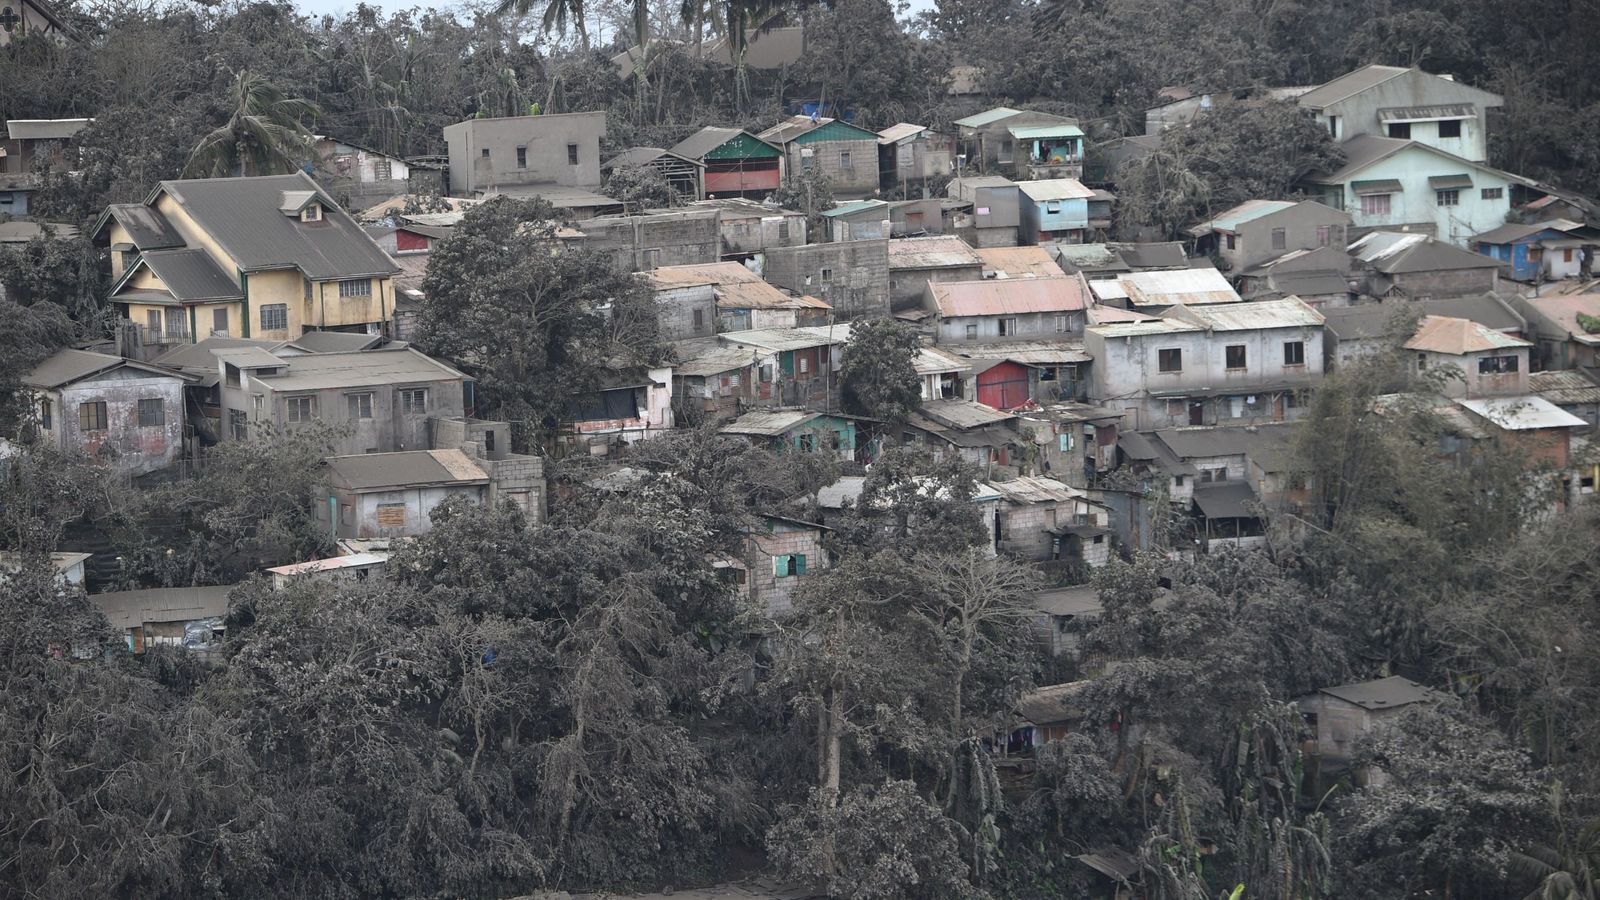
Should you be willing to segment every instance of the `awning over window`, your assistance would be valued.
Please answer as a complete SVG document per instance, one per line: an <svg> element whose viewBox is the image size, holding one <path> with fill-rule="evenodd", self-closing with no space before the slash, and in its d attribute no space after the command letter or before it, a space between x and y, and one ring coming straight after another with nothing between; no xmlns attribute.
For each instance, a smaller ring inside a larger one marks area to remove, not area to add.
<svg viewBox="0 0 1600 900"><path fill-rule="evenodd" d="M1470 188L1473 183L1469 175L1462 174L1457 175L1435 176L1428 178L1429 187L1434 190Z"/></svg>
<svg viewBox="0 0 1600 900"><path fill-rule="evenodd" d="M1381 109L1378 114L1382 123L1410 123L1434 121L1463 120L1476 118L1476 112L1473 106L1468 104L1394 108Z"/></svg>
<svg viewBox="0 0 1600 900"><path fill-rule="evenodd" d="M1351 184L1353 192L1358 195L1398 193L1402 191L1402 184L1397 179L1382 179L1380 180L1356 181Z"/></svg>

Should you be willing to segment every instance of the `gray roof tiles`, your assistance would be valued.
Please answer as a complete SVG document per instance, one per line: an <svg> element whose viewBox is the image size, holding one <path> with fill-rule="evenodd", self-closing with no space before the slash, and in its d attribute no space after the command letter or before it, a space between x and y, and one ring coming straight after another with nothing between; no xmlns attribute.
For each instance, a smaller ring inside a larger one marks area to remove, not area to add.
<svg viewBox="0 0 1600 900"><path fill-rule="evenodd" d="M382 488L444 484L475 484L488 482L488 475L459 449L390 452L331 457L327 459L332 483L357 491L369 491Z"/></svg>
<svg viewBox="0 0 1600 900"><path fill-rule="evenodd" d="M178 374L156 366L125 359L121 357L73 349L63 349L52 355L22 377L21 382L26 386L44 389L53 389L113 369L124 366L141 370L153 375L165 375L175 378L181 378Z"/></svg>
<svg viewBox="0 0 1600 900"><path fill-rule="evenodd" d="M158 276L171 295L179 301L228 300L243 299L244 295L238 284L223 271L206 251L198 249L177 249L146 252L139 261Z"/></svg>

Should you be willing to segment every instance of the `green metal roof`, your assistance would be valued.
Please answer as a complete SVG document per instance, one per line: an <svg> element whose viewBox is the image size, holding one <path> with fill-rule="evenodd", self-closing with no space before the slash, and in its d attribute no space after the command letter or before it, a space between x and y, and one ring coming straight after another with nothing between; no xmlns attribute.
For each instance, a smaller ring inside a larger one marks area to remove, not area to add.
<svg viewBox="0 0 1600 900"><path fill-rule="evenodd" d="M793 143L801 145L825 141L871 141L876 145L877 135L871 131L840 121L835 120L821 125L794 138Z"/></svg>
<svg viewBox="0 0 1600 900"><path fill-rule="evenodd" d="M1019 114L1020 110L1004 107L999 107L954 120L953 124L961 127L980 128Z"/></svg>
<svg viewBox="0 0 1600 900"><path fill-rule="evenodd" d="M1059 137L1083 137L1084 133L1078 126L1069 124L1052 124L1048 125L1033 125L1013 126L1007 129L1015 138L1022 140L1029 140Z"/></svg>
<svg viewBox="0 0 1600 900"><path fill-rule="evenodd" d="M706 152L703 158L713 159L777 158L781 156L781 151L762 141L748 134L741 132L729 140Z"/></svg>

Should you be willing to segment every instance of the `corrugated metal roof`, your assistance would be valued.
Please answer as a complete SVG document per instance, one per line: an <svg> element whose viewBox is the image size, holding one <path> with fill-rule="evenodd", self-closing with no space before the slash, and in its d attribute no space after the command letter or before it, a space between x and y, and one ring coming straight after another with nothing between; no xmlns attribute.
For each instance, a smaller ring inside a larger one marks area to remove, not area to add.
<svg viewBox="0 0 1600 900"><path fill-rule="evenodd" d="M164 181L159 189L173 198L220 247L246 271L297 268L316 281L359 276L388 276L399 270L390 257L366 235L357 223L341 208L325 198L322 221L307 224L278 210L284 193L302 190L321 191L310 177L301 172L295 175Z"/></svg>
<svg viewBox="0 0 1600 900"><path fill-rule="evenodd" d="M1370 710L1398 708L1420 702L1433 702L1443 699L1446 695L1424 685L1400 676L1392 676L1371 681L1322 688L1320 692Z"/></svg>
<svg viewBox="0 0 1600 900"><path fill-rule="evenodd" d="M1088 326L1086 330L1107 339L1204 331L1200 325L1169 318L1151 318L1143 321L1119 322Z"/></svg>
<svg viewBox="0 0 1600 900"><path fill-rule="evenodd" d="M376 335L323 331L307 331L287 345L313 353L324 353L347 352L370 349L384 340L382 336Z"/></svg>
<svg viewBox="0 0 1600 900"><path fill-rule="evenodd" d="M1532 392L1557 405L1600 404L1600 385L1581 370L1556 370L1532 373L1528 377L1529 388Z"/></svg>
<svg viewBox="0 0 1600 900"><path fill-rule="evenodd" d="M1007 502L1020 504L1058 502L1080 499L1088 500L1087 495L1057 480L1041 476L1027 476L1007 481L987 482Z"/></svg>
<svg viewBox="0 0 1600 900"><path fill-rule="evenodd" d="M1297 205L1294 201L1252 199L1231 208L1189 229L1189 233L1199 235L1215 231L1236 231L1240 225Z"/></svg>
<svg viewBox="0 0 1600 900"><path fill-rule="evenodd" d="M139 264L147 266L161 281L173 297L181 301L226 300L243 299L244 295L236 281L223 272L207 251L197 249L181 249L146 252L140 256Z"/></svg>
<svg viewBox="0 0 1600 900"><path fill-rule="evenodd" d="M627 167L640 167L649 165L665 157L670 160L696 166L704 166L703 161L684 157L677 153L663 148L643 147L635 147L623 151L604 164L604 168L613 169Z"/></svg>
<svg viewBox="0 0 1600 900"><path fill-rule="evenodd" d="M286 371L282 374L252 378L253 382L265 388L279 392L316 390L345 387L394 385L440 381L457 381L465 377L460 372L407 346L401 349L382 349L335 353L315 353L288 358Z"/></svg>
<svg viewBox="0 0 1600 900"><path fill-rule="evenodd" d="M960 127L973 128L980 128L1003 120L1019 114L1021 111L1006 107L998 107L954 120L953 124Z"/></svg>
<svg viewBox="0 0 1600 900"><path fill-rule="evenodd" d="M285 358L277 356L258 346L246 346L242 347L221 349L214 351L214 359L222 361L241 369L281 368L289 364Z"/></svg>
<svg viewBox="0 0 1600 900"><path fill-rule="evenodd" d="M389 557L386 553L356 553L342 556L272 567L265 570L270 573L291 576L328 572L336 572L343 569L365 567L385 563Z"/></svg>
<svg viewBox="0 0 1600 900"><path fill-rule="evenodd" d="M1193 501L1205 518L1211 519L1234 518L1256 518L1259 514L1255 507L1259 500L1248 482L1230 480L1230 482L1202 484L1196 485L1193 492Z"/></svg>
<svg viewBox="0 0 1600 900"><path fill-rule="evenodd" d="M80 232L78 226L62 223L29 221L24 220L0 222L0 244L25 244L36 238L44 236L47 228L56 239L71 239L79 236Z"/></svg>
<svg viewBox="0 0 1600 900"><path fill-rule="evenodd" d="M1528 308L1567 332L1574 341L1588 345L1600 344L1600 334L1591 333L1579 323L1577 316L1581 314L1592 317L1600 317L1600 292L1566 295L1550 295L1525 299Z"/></svg>
<svg viewBox="0 0 1600 900"><path fill-rule="evenodd" d="M1409 107L1383 108L1377 112L1381 123L1409 123L1433 121L1473 119L1477 117L1476 108L1470 104L1452 104L1444 105Z"/></svg>
<svg viewBox="0 0 1600 900"><path fill-rule="evenodd" d="M982 265L981 256L968 244L956 236L931 236L924 237L893 239L887 242L889 270L977 267Z"/></svg>
<svg viewBox="0 0 1600 900"><path fill-rule="evenodd" d="M1008 421L1016 418L1013 414L979 403L962 399L938 399L924 402L919 409L922 415L945 427L963 429L975 428Z"/></svg>
<svg viewBox="0 0 1600 900"><path fill-rule="evenodd" d="M1155 431L1155 437L1177 458L1183 460L1203 459L1227 456L1265 456L1282 457L1291 449L1297 425L1279 424L1172 428Z"/></svg>
<svg viewBox="0 0 1600 900"><path fill-rule="evenodd" d="M473 460L457 449L362 454L330 457L327 461L332 482L356 491L366 491L383 488L444 484L488 483L488 475Z"/></svg>
<svg viewBox="0 0 1600 900"><path fill-rule="evenodd" d="M703 285L730 284L762 281L761 277L737 261L725 261L712 263L662 266L641 274L658 289Z"/></svg>
<svg viewBox="0 0 1600 900"><path fill-rule="evenodd" d="M502 195L519 199L542 199L558 209L593 209L600 212L607 207L620 208L623 204L614 198L583 188L557 185L543 184L539 185L516 185L499 187L487 193L486 196Z"/></svg>
<svg viewBox="0 0 1600 900"><path fill-rule="evenodd" d="M1046 724L1066 721L1077 716L1085 715L1086 711L1074 703L1075 699L1090 682L1078 681L1070 683L1043 687L1023 695L1017 701L1017 713L1026 720L1035 724Z"/></svg>
<svg viewBox="0 0 1600 900"><path fill-rule="evenodd" d="M723 341L756 347L775 352L779 352L844 343L846 338L838 337L838 328L834 337L828 337L827 326L806 328L775 328L728 332L719 336Z"/></svg>
<svg viewBox="0 0 1600 900"><path fill-rule="evenodd" d="M1125 299L1135 306L1159 306L1181 304L1239 303L1241 299L1221 273L1213 268L1136 272L1118 275L1111 279L1089 282L1094 294L1102 300Z"/></svg>
<svg viewBox="0 0 1600 900"><path fill-rule="evenodd" d="M885 145L897 143L908 138L914 137L928 131L927 126L901 122L877 132L879 143Z"/></svg>
<svg viewBox="0 0 1600 900"><path fill-rule="evenodd" d="M1300 95L1298 101L1303 108L1320 109L1404 74L1408 68L1379 65L1367 65L1328 81Z"/></svg>
<svg viewBox="0 0 1600 900"><path fill-rule="evenodd" d="M781 155L781 151L755 135L738 128L707 126L670 148L670 152L692 160L702 160L710 153L742 135L759 144L773 156Z"/></svg>
<svg viewBox="0 0 1600 900"><path fill-rule="evenodd" d="M1180 269L1190 267L1181 242L1125 243L1112 242L1108 246L1119 254L1129 267L1135 270L1148 269Z"/></svg>
<svg viewBox="0 0 1600 900"><path fill-rule="evenodd" d="M228 596L237 585L169 587L91 594L87 597L105 616L114 629L124 630L154 623L186 622L225 616L229 610Z"/></svg>
<svg viewBox="0 0 1600 900"><path fill-rule="evenodd" d="M1036 245L1031 246L984 248L977 250L986 275L992 273L998 278L1043 277L1065 277L1066 273L1056 261L1048 248Z"/></svg>
<svg viewBox="0 0 1600 900"><path fill-rule="evenodd" d="M887 201L875 199L865 199L842 203L820 214L825 217L832 218L847 216L875 209L887 209L888 205Z"/></svg>
<svg viewBox="0 0 1600 900"><path fill-rule="evenodd" d="M918 375L929 375L950 372L970 372L972 368L969 362L955 355L934 347L919 347L913 364Z"/></svg>
<svg viewBox="0 0 1600 900"><path fill-rule="evenodd" d="M1560 428L1588 427L1586 421L1563 410L1538 395L1525 397L1457 400L1457 404L1504 430L1513 431Z"/></svg>
<svg viewBox="0 0 1600 900"><path fill-rule="evenodd" d="M1087 309L1087 319L1090 324L1095 325L1121 323L1128 323L1160 320L1159 316L1132 310L1126 310L1116 307L1094 304Z"/></svg>
<svg viewBox="0 0 1600 900"><path fill-rule="evenodd" d="M681 377L707 377L745 368L755 363L756 353L748 347L716 347L702 350L675 367L676 374Z"/></svg>
<svg viewBox="0 0 1600 900"><path fill-rule="evenodd" d="M1281 299L1218 305L1176 306L1166 314L1170 317L1191 321L1212 331L1231 331L1282 328L1320 327L1324 322L1324 316L1295 296Z"/></svg>
<svg viewBox="0 0 1600 900"><path fill-rule="evenodd" d="M1026 341L987 343L961 347L962 355L975 361L1010 361L1032 366L1050 366L1090 362L1094 359L1084 351L1082 341L1074 339L1054 341Z"/></svg>
<svg viewBox="0 0 1600 900"><path fill-rule="evenodd" d="M777 144L785 144L806 133L834 121L831 117L819 117L814 120L808 116L798 115L782 121L756 134L759 139Z"/></svg>
<svg viewBox="0 0 1600 900"><path fill-rule="evenodd" d="M1433 315L1428 315L1421 319L1413 336L1402 345L1407 349L1454 355L1460 355L1489 350L1531 347L1531 343L1489 328L1468 319Z"/></svg>
<svg viewBox="0 0 1600 900"><path fill-rule="evenodd" d="M935 283L929 285L935 306L942 316L951 317L1080 311L1090 303L1083 281L1077 277L1021 279L992 279L980 281Z"/></svg>
<svg viewBox="0 0 1600 900"><path fill-rule="evenodd" d="M62 140L71 138L95 120L88 118L73 118L71 119L15 119L6 121L8 138L12 140Z"/></svg>
<svg viewBox="0 0 1600 900"><path fill-rule="evenodd" d="M1271 282L1273 288L1285 294L1299 296L1320 296L1344 294L1350 293L1349 281L1340 273L1328 271L1289 271L1273 275Z"/></svg>
<svg viewBox="0 0 1600 900"><path fill-rule="evenodd" d="M1085 136L1083 130L1075 124L1057 124L1012 126L1006 130L1015 138L1019 140L1027 140L1044 139L1058 137L1080 137Z"/></svg>
<svg viewBox="0 0 1600 900"><path fill-rule="evenodd" d="M26 386L44 389L53 389L107 371L124 366L158 376L165 375L176 379L181 377L176 373L161 367L105 354L73 349L62 349L43 361L19 380Z"/></svg>
<svg viewBox="0 0 1600 900"><path fill-rule="evenodd" d="M1068 178L1016 182L1018 189L1035 202L1071 199L1089 199L1095 193L1076 179Z"/></svg>
<svg viewBox="0 0 1600 900"><path fill-rule="evenodd" d="M1360 248L1355 255L1384 274L1399 274L1467 269L1497 268L1505 264L1488 256L1459 248L1451 244L1436 240L1427 235L1395 235L1398 239L1386 244L1374 243ZM1361 239L1352 249L1378 234L1374 233ZM1406 238L1421 238L1412 241Z"/></svg>
<svg viewBox="0 0 1600 900"><path fill-rule="evenodd" d="M766 436L779 436L791 430L805 425L816 419L820 418L822 414L803 410L760 410L749 412L721 428L721 433Z"/></svg>

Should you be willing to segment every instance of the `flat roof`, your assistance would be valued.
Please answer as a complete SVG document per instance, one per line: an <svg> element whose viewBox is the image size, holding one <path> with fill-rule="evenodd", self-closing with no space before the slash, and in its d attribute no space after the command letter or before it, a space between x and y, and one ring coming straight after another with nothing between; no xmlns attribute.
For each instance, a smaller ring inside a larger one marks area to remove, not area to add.
<svg viewBox="0 0 1600 900"><path fill-rule="evenodd" d="M1371 681L1322 688L1320 692L1370 710L1396 708L1420 702L1433 702L1443 698L1445 694L1399 675Z"/></svg>
<svg viewBox="0 0 1600 900"><path fill-rule="evenodd" d="M1088 282L1094 294L1102 300L1125 299L1135 306L1151 306L1185 304L1239 303L1242 299L1219 271L1213 268L1201 268L1123 273L1108 279Z"/></svg>
<svg viewBox="0 0 1600 900"><path fill-rule="evenodd" d="M225 616L228 611L228 595L237 585L157 588L90 594L88 598L106 617L113 628L125 630L151 623L185 622Z"/></svg>
<svg viewBox="0 0 1600 900"><path fill-rule="evenodd" d="M465 377L462 373L409 347L396 349L380 349L327 353L313 353L282 359L285 367L279 374L253 376L251 381L271 390L281 392L306 391L345 387L392 385L414 382L455 381Z"/></svg>
<svg viewBox="0 0 1600 900"><path fill-rule="evenodd" d="M1459 405L1504 430L1511 431L1589 427L1586 421L1561 409L1542 397L1536 396L1483 399L1461 399L1454 401Z"/></svg>
<svg viewBox="0 0 1600 900"><path fill-rule="evenodd" d="M978 281L931 283L927 287L940 314L946 317L984 316L1005 314L1067 312L1084 310L1090 301L1082 281L1075 277L1046 277L1048 278L989 279Z"/></svg>
<svg viewBox="0 0 1600 900"><path fill-rule="evenodd" d="M1029 199L1039 202L1054 200L1077 199L1090 199L1095 193L1076 179L1068 178L1053 179L1030 181L1017 181L1016 185Z"/></svg>

